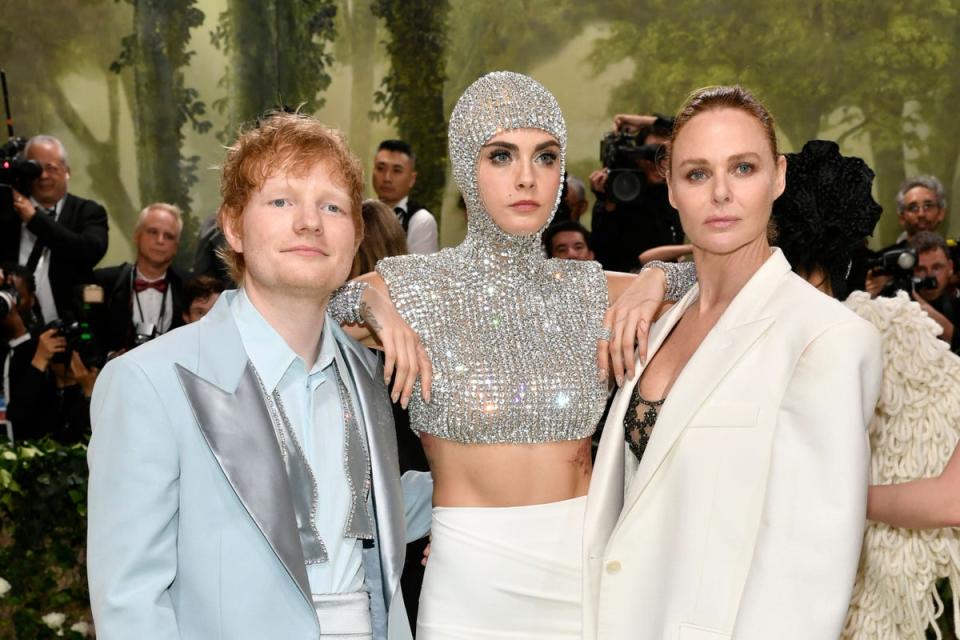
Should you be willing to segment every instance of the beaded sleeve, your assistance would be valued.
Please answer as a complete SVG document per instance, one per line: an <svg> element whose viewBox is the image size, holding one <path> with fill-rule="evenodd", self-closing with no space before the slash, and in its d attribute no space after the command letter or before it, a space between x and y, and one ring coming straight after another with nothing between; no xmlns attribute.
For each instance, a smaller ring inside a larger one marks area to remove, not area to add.
<svg viewBox="0 0 960 640"><path fill-rule="evenodd" d="M332 295L328 307L328 311L333 319L339 324L358 324L363 322L360 313L360 303L364 291L369 285L368 283L354 280L346 283L337 289Z"/></svg>
<svg viewBox="0 0 960 640"><path fill-rule="evenodd" d="M659 261L650 261L643 266L642 271L652 268L658 268L664 272L666 279L666 290L664 298L667 301L676 301L683 297L696 282L697 278L696 265L692 262L674 263Z"/></svg>

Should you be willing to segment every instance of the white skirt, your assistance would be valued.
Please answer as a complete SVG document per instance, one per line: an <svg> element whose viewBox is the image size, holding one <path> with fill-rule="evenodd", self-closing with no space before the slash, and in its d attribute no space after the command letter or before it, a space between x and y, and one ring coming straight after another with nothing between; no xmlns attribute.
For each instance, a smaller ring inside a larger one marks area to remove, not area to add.
<svg viewBox="0 0 960 640"><path fill-rule="evenodd" d="M456 508L438 507L433 509L431 548L422 588L417 625L417 640L538 640L579 639L581 635L582 577L582 536L586 496L558 502L520 507L492 508Z"/></svg>

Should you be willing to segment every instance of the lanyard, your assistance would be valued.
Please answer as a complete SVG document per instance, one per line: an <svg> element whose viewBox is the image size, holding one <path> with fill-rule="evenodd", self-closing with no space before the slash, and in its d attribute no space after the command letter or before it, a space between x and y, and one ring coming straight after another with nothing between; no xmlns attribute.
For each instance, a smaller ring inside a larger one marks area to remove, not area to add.
<svg viewBox="0 0 960 640"><path fill-rule="evenodd" d="M168 285L162 295L159 313L155 325L157 334L163 333L162 322L165 314L166 306L166 300L170 287L168 281ZM139 292L135 291L134 283L137 271L136 265L131 271L130 284L130 290L136 301L137 307L139 311L141 322L146 323L146 320L139 297Z"/></svg>

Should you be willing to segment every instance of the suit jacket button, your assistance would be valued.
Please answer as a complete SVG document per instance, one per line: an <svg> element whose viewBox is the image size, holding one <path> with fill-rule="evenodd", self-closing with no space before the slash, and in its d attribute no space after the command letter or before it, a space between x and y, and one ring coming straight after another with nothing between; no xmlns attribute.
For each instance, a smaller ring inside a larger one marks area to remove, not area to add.
<svg viewBox="0 0 960 640"><path fill-rule="evenodd" d="M618 561L609 561L606 566L606 572L609 574L615 574L620 572L621 568L621 563Z"/></svg>

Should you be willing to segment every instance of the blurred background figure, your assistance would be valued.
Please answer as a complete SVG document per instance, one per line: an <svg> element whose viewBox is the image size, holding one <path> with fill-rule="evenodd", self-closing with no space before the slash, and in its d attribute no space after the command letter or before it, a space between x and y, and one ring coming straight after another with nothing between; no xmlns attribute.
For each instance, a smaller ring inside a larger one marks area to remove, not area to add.
<svg viewBox="0 0 960 640"><path fill-rule="evenodd" d="M218 279L208 275L200 275L189 278L183 287L183 299L184 309L182 313L183 324L188 324L199 320L206 315L216 302L224 289L223 283Z"/></svg>
<svg viewBox="0 0 960 640"><path fill-rule="evenodd" d="M613 132L606 135L601 143L601 160L604 167L591 174L590 181L597 199L593 209L592 228L592 245L597 259L606 271L634 271L640 268L639 255L649 248L682 243L683 233L678 213L670 204L664 175L659 166L663 143L668 140L673 124L672 119L660 116L620 114L614 118Z"/></svg>
<svg viewBox="0 0 960 640"><path fill-rule="evenodd" d="M14 216L0 218L0 262L15 263L25 267L34 275L39 312L45 322L74 316L78 287L91 281L93 267L102 259L108 247L108 226L106 210L98 203L69 194L70 168L67 152L62 142L53 136L39 135L30 139L24 148L23 157L36 163L43 172L29 184L29 194L13 190Z"/></svg>
<svg viewBox="0 0 960 640"><path fill-rule="evenodd" d="M97 334L106 353L116 355L184 324L183 313L186 309L182 290L185 277L172 263L177 254L183 223L180 208L168 203L153 203L141 209L133 238L137 253L135 262L98 269L94 272L94 280L104 289L105 299L101 315L97 323Z"/></svg>
<svg viewBox="0 0 960 640"><path fill-rule="evenodd" d="M416 182L416 155L408 143L401 140L384 140L379 146L375 157L372 175L373 185L379 199L393 209L405 232L410 253L427 254L438 251L438 229L435 217L422 205L410 199L409 194Z"/></svg>
<svg viewBox="0 0 960 640"><path fill-rule="evenodd" d="M594 254L590 247L590 232L578 222L571 220L552 224L542 233L542 241L547 257L580 260L594 260Z"/></svg>

